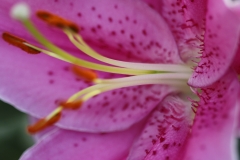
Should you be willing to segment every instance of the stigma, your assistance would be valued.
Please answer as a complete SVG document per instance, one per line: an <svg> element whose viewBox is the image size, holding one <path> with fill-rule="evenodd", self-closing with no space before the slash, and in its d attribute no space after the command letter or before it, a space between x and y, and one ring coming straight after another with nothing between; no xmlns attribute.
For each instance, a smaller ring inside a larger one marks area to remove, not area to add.
<svg viewBox="0 0 240 160"><path fill-rule="evenodd" d="M35 14L38 18L46 23L46 24L59 29L65 34L67 38L74 46L87 55L101 62L104 62L104 64L90 62L74 56L55 45L39 32L32 21L29 19L30 11L29 7L25 4L22 3L18 5L15 5L11 11L12 17L18 20L44 48L39 47L11 33L5 32L2 35L2 39L8 43L23 50L28 53L33 55L41 53L56 58L72 65L72 73L84 80L91 82L92 86L79 91L64 101L59 102L56 107L57 108L34 124L28 127L28 132L32 134L36 133L58 122L61 118L62 112L66 110L78 111L82 107L84 103L95 96L105 92L121 88L135 86L139 85L158 84L170 85L181 90L182 87L189 88L186 83L188 78L191 76L192 70L190 67L184 64L162 64L140 63L121 61L105 57L90 47L84 40L79 33L80 27L75 23L69 20L67 20L59 16L43 10L37 11ZM98 76L96 71L126 75L128 77L111 79L103 79Z"/></svg>

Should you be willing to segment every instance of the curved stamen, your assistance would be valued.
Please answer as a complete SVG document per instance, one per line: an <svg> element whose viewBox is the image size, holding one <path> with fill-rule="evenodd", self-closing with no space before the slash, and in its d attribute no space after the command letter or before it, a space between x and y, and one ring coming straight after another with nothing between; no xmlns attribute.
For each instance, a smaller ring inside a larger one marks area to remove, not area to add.
<svg viewBox="0 0 240 160"><path fill-rule="evenodd" d="M180 64L151 64L145 63L127 62L121 61L108 58L101 55L95 51L89 46L88 45L79 34L77 34L68 29L65 29L63 30L68 37L71 42L79 49L86 54L100 61L116 66L127 68L135 69L148 70L152 70L170 72L192 72L192 71L189 66L184 65Z"/></svg>
<svg viewBox="0 0 240 160"><path fill-rule="evenodd" d="M86 61L71 55L67 53L61 49L54 45L41 34L31 22L30 20L25 20L21 21L23 24L30 32L35 38L37 40L48 49L67 61L71 62L73 64L87 68L96 70L110 72L112 73L125 74L133 75L146 74L156 73L158 71L149 71L151 70L146 71L142 70L130 69L115 67L98 64Z"/></svg>

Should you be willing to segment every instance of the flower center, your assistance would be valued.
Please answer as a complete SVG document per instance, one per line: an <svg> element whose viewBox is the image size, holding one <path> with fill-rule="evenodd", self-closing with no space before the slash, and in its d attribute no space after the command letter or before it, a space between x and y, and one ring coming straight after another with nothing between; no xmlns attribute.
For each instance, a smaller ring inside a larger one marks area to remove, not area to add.
<svg viewBox="0 0 240 160"><path fill-rule="evenodd" d="M11 13L13 18L19 20L39 43L43 45L46 49L43 49L32 44L16 36L6 32L2 34L2 38L7 42L15 46L20 48L28 53L33 54L43 53L71 64L73 73L94 84L90 87L84 89L74 94L66 101L60 102L58 107L47 116L36 123L28 127L28 131L31 133L35 133L59 121L61 114L64 109L70 109L75 110L80 108L84 102L101 93L120 88L139 85L156 84L164 84L173 86L182 90L182 87L186 87L186 81L191 75L192 71L190 67L184 64L154 64L140 63L126 62L112 59L105 57L98 53L89 46L78 33L80 29L75 23L45 11L37 11L36 16L51 26L61 29L75 46L84 53L91 57L107 64L108 65L104 65L87 61L74 56L68 53L55 45L42 35L30 20L29 15L30 11L27 5L21 3L14 6ZM94 70L111 73L129 75L128 77L111 79L104 79L98 78L98 76Z"/></svg>

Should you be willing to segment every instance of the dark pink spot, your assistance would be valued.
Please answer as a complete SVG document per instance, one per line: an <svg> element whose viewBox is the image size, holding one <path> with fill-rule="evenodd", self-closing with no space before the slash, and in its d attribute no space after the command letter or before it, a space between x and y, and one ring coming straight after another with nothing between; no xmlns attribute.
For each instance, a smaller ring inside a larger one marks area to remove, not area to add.
<svg viewBox="0 0 240 160"><path fill-rule="evenodd" d="M53 80L49 80L49 83L52 84L56 81Z"/></svg>
<svg viewBox="0 0 240 160"><path fill-rule="evenodd" d="M121 30L121 33L124 34L125 32L125 30Z"/></svg>
<svg viewBox="0 0 240 160"><path fill-rule="evenodd" d="M129 106L129 104L127 103L123 106L122 110L126 110Z"/></svg>
<svg viewBox="0 0 240 160"><path fill-rule="evenodd" d="M164 140L165 142L165 138L163 137L160 138L160 142L161 144Z"/></svg>
<svg viewBox="0 0 240 160"><path fill-rule="evenodd" d="M169 144L164 144L163 147L164 150L167 150L169 146Z"/></svg>
<svg viewBox="0 0 240 160"><path fill-rule="evenodd" d="M134 39L134 37L131 33L130 35L130 38L133 39Z"/></svg>
<svg viewBox="0 0 240 160"><path fill-rule="evenodd" d="M52 76L53 74L52 70L51 72L50 70L48 73L49 76Z"/></svg>
<svg viewBox="0 0 240 160"><path fill-rule="evenodd" d="M100 29L103 27L101 25L97 25L97 28Z"/></svg>
<svg viewBox="0 0 240 160"><path fill-rule="evenodd" d="M116 34L115 30L114 32L113 30L111 33L112 36L115 36Z"/></svg>
<svg viewBox="0 0 240 160"><path fill-rule="evenodd" d="M78 17L82 17L82 15L79 11L77 15Z"/></svg>
<svg viewBox="0 0 240 160"><path fill-rule="evenodd" d="M114 20L110 17L108 18L109 22L112 22Z"/></svg>
<svg viewBox="0 0 240 160"><path fill-rule="evenodd" d="M158 152L154 150L152 153L152 155L156 155L157 153Z"/></svg>
<svg viewBox="0 0 240 160"><path fill-rule="evenodd" d="M73 146L76 148L78 147L78 144L76 143L75 142Z"/></svg>
<svg viewBox="0 0 240 160"><path fill-rule="evenodd" d="M91 28L91 31L94 33L96 33L96 29L95 28Z"/></svg>
<svg viewBox="0 0 240 160"><path fill-rule="evenodd" d="M66 66L62 69L65 71L69 71L69 66Z"/></svg>
<svg viewBox="0 0 240 160"><path fill-rule="evenodd" d="M145 29L143 31L142 29L142 34L145 36L147 36L147 33Z"/></svg>

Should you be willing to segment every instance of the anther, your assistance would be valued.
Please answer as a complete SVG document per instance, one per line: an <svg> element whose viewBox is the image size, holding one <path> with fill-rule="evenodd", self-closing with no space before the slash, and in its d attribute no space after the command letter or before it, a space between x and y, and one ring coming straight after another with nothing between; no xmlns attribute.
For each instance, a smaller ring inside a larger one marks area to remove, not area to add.
<svg viewBox="0 0 240 160"><path fill-rule="evenodd" d="M49 119L41 119L34 124L35 125L28 126L28 128L27 129L30 134L33 134L38 132L54 124L59 120L61 116L61 112L58 113Z"/></svg>
<svg viewBox="0 0 240 160"><path fill-rule="evenodd" d="M75 65L73 65L72 69L73 73L74 73L78 76L88 81L93 82L94 82L94 79L95 81L98 77L96 73L97 72L95 72L92 70L81 68Z"/></svg>
<svg viewBox="0 0 240 160"><path fill-rule="evenodd" d="M28 53L32 54L36 54L41 53L40 51L30 47L24 44L25 43L27 43L27 41L9 33L5 32L2 35L3 40L14 46L15 46L23 50Z"/></svg>
<svg viewBox="0 0 240 160"><path fill-rule="evenodd" d="M61 106L66 109L73 109L73 110L77 109L81 107L83 102L82 100L76 100L78 101L70 102L60 102L60 106Z"/></svg>
<svg viewBox="0 0 240 160"><path fill-rule="evenodd" d="M70 21L64 19L60 17L49 12L40 10L41 11L37 11L36 15L42 20L51 25L59 28L62 29L68 28L77 33L79 32L79 27L74 23Z"/></svg>

